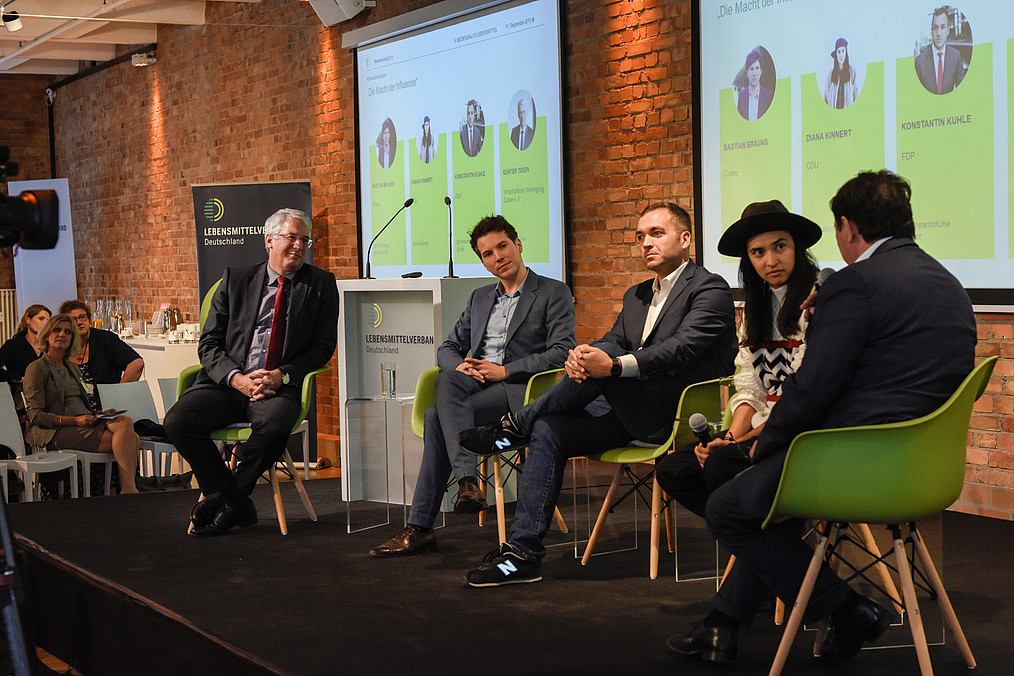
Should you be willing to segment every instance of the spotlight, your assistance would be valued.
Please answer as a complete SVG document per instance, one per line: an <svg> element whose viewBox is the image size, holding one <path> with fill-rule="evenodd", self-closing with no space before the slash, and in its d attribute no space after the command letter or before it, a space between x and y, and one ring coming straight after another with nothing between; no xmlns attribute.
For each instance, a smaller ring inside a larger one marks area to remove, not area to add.
<svg viewBox="0 0 1014 676"><path fill-rule="evenodd" d="M22 29L23 27L19 14L15 11L8 12L6 6L3 6L0 10L2 13L2 22L5 28L9 32L15 32Z"/></svg>
<svg viewBox="0 0 1014 676"><path fill-rule="evenodd" d="M143 67L153 65L158 61L154 52L150 52L148 53L132 54L131 61L132 65L136 67Z"/></svg>

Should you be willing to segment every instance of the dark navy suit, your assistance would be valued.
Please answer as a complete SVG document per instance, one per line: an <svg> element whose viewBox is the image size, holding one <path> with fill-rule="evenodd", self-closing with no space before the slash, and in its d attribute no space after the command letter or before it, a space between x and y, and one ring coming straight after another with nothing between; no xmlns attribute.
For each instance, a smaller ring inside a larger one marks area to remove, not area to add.
<svg viewBox="0 0 1014 676"><path fill-rule="evenodd" d="M795 599L813 551L801 540L803 521L791 520L760 530L774 498L786 452L793 438L804 431L896 422L926 415L944 402L973 368L976 327L969 298L957 280L909 238L892 238L880 245L870 258L848 266L831 276L821 288L806 339L808 349L799 369L784 381L782 395L757 441L752 466L718 489L707 502L706 515L709 529L738 560L713 601L713 607L747 625L770 590L783 600ZM849 589L825 566L819 577L805 621L823 617L843 603Z"/></svg>

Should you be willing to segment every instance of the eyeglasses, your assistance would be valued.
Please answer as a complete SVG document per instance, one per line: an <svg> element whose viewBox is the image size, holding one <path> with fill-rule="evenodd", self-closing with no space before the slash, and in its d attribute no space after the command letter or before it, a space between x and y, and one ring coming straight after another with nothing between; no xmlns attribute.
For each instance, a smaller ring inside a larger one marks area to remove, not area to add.
<svg viewBox="0 0 1014 676"><path fill-rule="evenodd" d="M79 324L88 323L90 319L87 314L80 314L78 315L70 315L70 318Z"/></svg>
<svg viewBox="0 0 1014 676"><path fill-rule="evenodd" d="M277 234L272 237L286 239L290 246L294 244L298 241L306 248L310 248L312 245L314 240L309 237L301 237L291 234Z"/></svg>

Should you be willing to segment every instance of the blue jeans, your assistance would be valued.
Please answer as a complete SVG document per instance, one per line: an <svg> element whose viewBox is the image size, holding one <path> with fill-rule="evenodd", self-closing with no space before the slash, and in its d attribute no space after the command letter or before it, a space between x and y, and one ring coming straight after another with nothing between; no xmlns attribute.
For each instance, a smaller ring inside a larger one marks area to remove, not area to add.
<svg viewBox="0 0 1014 676"><path fill-rule="evenodd" d="M470 376L456 370L441 371L436 380L436 404L425 412L423 456L408 518L410 524L427 528L432 526L439 511L451 472L458 479L476 476L476 457L462 450L457 442L458 431L483 424L488 424L499 420L504 414L523 403L527 383L480 383Z"/></svg>
<svg viewBox="0 0 1014 676"><path fill-rule="evenodd" d="M567 459L599 452L625 444L635 437L620 422L605 398L619 381L612 378L588 379L580 383L565 376L531 404L514 413L514 418L521 430L530 433L528 453L519 482L517 507L508 543L525 558L542 558L546 554L542 541L548 531L561 488ZM615 357L624 352L620 347L601 342L598 346ZM637 382L625 378L631 385Z"/></svg>

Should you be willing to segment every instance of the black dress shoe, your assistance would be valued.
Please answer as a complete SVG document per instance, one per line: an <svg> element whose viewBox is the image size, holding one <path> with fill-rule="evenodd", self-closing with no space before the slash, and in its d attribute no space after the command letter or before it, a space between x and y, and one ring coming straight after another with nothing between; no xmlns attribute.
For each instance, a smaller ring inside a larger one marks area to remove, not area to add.
<svg viewBox="0 0 1014 676"><path fill-rule="evenodd" d="M459 482L458 493L453 508L454 514L472 514L477 513L487 508L487 502L480 490L478 485L470 481Z"/></svg>
<svg viewBox="0 0 1014 676"><path fill-rule="evenodd" d="M694 623L688 632L681 634L675 634L666 641L670 650L680 655L701 657L699 658L720 663L733 663L737 658L738 653L737 640L737 629L731 626L707 627L701 622Z"/></svg>
<svg viewBox="0 0 1014 676"><path fill-rule="evenodd" d="M211 524L217 513L221 510L225 503L221 493L217 492L207 496L206 495L204 500L200 501L193 507L191 515L191 521L194 528L198 528L205 527Z"/></svg>
<svg viewBox="0 0 1014 676"><path fill-rule="evenodd" d="M433 529L424 532L420 532L410 525L406 525L398 534L386 542L370 550L370 555L374 557L391 557L412 555L429 548L436 548L437 543Z"/></svg>
<svg viewBox="0 0 1014 676"><path fill-rule="evenodd" d="M872 643L880 637L890 624L891 617L886 609L870 599L861 598L847 620L835 622L832 616L828 618L829 630L819 649L821 658L838 663L847 661L856 655L864 643Z"/></svg>
<svg viewBox="0 0 1014 676"><path fill-rule="evenodd" d="M258 519L254 504L249 498L244 496L232 504L224 503L222 507L215 515L210 524L202 527L196 527L189 533L195 538L210 537L226 534L234 525L243 528L256 524Z"/></svg>
<svg viewBox="0 0 1014 676"><path fill-rule="evenodd" d="M492 456L508 451L527 447L529 440L529 436L521 431L515 423L511 414L507 412L498 423L466 429L458 433L457 441L463 450L474 455L483 456Z"/></svg>

